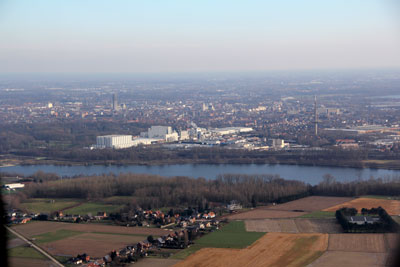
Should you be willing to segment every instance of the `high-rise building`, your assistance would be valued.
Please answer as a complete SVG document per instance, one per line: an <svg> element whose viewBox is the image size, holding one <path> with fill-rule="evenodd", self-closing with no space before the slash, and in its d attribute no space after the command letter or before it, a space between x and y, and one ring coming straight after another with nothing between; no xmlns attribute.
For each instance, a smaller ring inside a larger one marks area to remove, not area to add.
<svg viewBox="0 0 400 267"><path fill-rule="evenodd" d="M112 109L115 111L119 109L118 104L118 100L117 95L115 92L112 97Z"/></svg>

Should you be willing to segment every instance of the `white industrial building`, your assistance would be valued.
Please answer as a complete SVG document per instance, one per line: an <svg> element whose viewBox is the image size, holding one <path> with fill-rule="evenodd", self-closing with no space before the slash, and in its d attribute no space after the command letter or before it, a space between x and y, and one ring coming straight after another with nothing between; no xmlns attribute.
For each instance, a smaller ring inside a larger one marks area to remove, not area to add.
<svg viewBox="0 0 400 267"><path fill-rule="evenodd" d="M250 127L224 127L226 128L222 128L212 129L211 132L218 135L227 135L243 133L250 132L254 130Z"/></svg>
<svg viewBox="0 0 400 267"><path fill-rule="evenodd" d="M116 149L127 148L134 146L133 140L132 139L132 135L107 135L103 136L98 136L96 139L96 147L99 148L112 148Z"/></svg>
<svg viewBox="0 0 400 267"><path fill-rule="evenodd" d="M160 141L160 139L154 138L136 138L132 140L133 144L133 146L144 145L150 145L156 143Z"/></svg>
<svg viewBox="0 0 400 267"><path fill-rule="evenodd" d="M152 127L148 129L148 137L151 138L165 138L165 135L173 134L172 127L168 126L150 126Z"/></svg>
<svg viewBox="0 0 400 267"><path fill-rule="evenodd" d="M151 128L149 128L147 132L142 132L139 136L146 138L161 139L167 142L173 142L178 141L179 137L178 133L174 131L173 131L172 127L168 126L151 126Z"/></svg>
<svg viewBox="0 0 400 267"><path fill-rule="evenodd" d="M25 185L21 183L15 183L11 184L7 184L3 185L4 188L8 190L13 190L17 189L24 188Z"/></svg>
<svg viewBox="0 0 400 267"><path fill-rule="evenodd" d="M187 131L180 131L179 136L179 140L181 141L190 139L189 131L185 130Z"/></svg>
<svg viewBox="0 0 400 267"><path fill-rule="evenodd" d="M272 139L271 142L271 147L275 149L281 149L285 147L286 146L288 145L284 142L284 140L282 139Z"/></svg>

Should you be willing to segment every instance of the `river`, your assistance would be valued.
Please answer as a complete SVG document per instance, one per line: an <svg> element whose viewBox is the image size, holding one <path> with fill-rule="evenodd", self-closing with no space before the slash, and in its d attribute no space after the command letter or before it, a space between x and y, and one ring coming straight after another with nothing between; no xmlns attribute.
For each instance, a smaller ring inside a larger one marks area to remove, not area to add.
<svg viewBox="0 0 400 267"><path fill-rule="evenodd" d="M387 178L400 177L400 170L344 168L340 167L303 166L297 165L284 165L278 164L274 165L264 164L220 164L216 165L210 164L182 164L180 165L154 165L148 166L136 165L118 166L114 165L106 166L101 165L79 166L38 165L21 165L4 167L0 167L0 172L16 173L26 175L30 175L40 170L46 172L55 173L63 177L81 175L96 175L112 173L116 174L123 173L130 173L151 174L165 176L176 176L203 177L207 179L214 179L220 174L232 173L239 174L277 174L286 179L299 180L314 185L320 182L325 174L330 174L334 176L337 181L351 181L359 179L368 179L372 176L376 178Z"/></svg>

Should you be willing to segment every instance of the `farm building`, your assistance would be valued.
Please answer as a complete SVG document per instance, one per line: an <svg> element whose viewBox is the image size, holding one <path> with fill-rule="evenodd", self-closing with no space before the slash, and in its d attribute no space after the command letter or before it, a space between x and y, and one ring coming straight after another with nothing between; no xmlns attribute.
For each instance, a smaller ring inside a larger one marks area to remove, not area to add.
<svg viewBox="0 0 400 267"><path fill-rule="evenodd" d="M365 224L372 224L379 221L380 219L379 217L363 216L349 216L348 218L348 222L351 223L360 225Z"/></svg>

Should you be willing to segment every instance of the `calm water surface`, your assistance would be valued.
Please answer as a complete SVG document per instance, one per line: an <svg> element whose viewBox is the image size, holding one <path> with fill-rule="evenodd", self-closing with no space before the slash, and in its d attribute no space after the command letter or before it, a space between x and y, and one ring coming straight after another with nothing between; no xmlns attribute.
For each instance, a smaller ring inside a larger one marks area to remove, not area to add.
<svg viewBox="0 0 400 267"><path fill-rule="evenodd" d="M400 177L400 171L396 170L343 168L337 167L303 166L294 165L242 164L221 164L217 165L207 164L184 164L180 165L167 165L145 166L136 165L118 166L111 165L111 166L94 165L88 166L66 166L44 165L32 165L22 166L0 167L0 172L7 172L28 175L32 174L40 170L46 172L56 173L60 176L91 175L96 175L112 173L116 174L123 173L130 173L151 174L165 176L178 176L203 177L207 179L214 179L220 174L232 173L239 174L278 174L283 178L303 181L313 185L320 182L325 174L331 174L339 181L352 181L358 179L368 179L372 176L376 178L387 178Z"/></svg>

